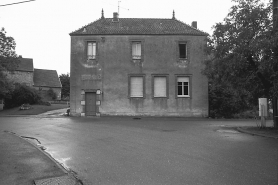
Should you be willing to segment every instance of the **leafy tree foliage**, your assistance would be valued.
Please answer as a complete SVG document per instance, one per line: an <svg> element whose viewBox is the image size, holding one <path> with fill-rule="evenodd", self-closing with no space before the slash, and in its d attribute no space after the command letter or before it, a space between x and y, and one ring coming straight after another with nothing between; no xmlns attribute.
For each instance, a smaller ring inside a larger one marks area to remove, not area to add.
<svg viewBox="0 0 278 185"><path fill-rule="evenodd" d="M70 96L70 77L69 73L65 74L61 74L59 77L62 85L62 89L61 94L62 99L64 99Z"/></svg>
<svg viewBox="0 0 278 185"><path fill-rule="evenodd" d="M31 87L25 86L27 85L16 84L14 89L11 93L9 98L6 97L5 102L5 107L8 108L14 107L17 106L24 104L33 104L38 103L41 99L41 98L38 91Z"/></svg>
<svg viewBox="0 0 278 185"><path fill-rule="evenodd" d="M233 0L235 4L231 9L224 21L215 25L213 35L208 38L208 44L207 51L210 57L206 62L206 67L203 73L208 76L209 80L210 109L215 116L219 116L230 117L234 114L244 110L249 109L256 105L259 97L265 97L270 98L278 92L278 71L277 56L275 56L273 49L277 45L278 37L277 33L273 32L272 11L272 4L262 2L259 0Z"/></svg>
<svg viewBox="0 0 278 185"><path fill-rule="evenodd" d="M8 36L6 36L6 32L4 28L3 27L0 31L0 99L1 99L8 95L10 92L12 88L11 82L6 78L5 72L8 71L13 71L16 67L18 63L18 58L15 51L16 44L13 38Z"/></svg>

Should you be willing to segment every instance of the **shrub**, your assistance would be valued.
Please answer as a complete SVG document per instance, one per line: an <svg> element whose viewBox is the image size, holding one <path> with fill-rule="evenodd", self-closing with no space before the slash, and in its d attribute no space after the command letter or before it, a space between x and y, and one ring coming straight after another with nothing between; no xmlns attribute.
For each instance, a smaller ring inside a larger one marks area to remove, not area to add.
<svg viewBox="0 0 278 185"><path fill-rule="evenodd" d="M52 98L52 100L56 100L57 99L57 95L51 87L47 92L48 96Z"/></svg>
<svg viewBox="0 0 278 185"><path fill-rule="evenodd" d="M25 86L27 85L16 84L15 87L16 88L12 91L11 96L10 98L5 99L5 107L9 108L17 106L24 104L33 104L38 103L41 99L40 95L39 95L38 91L31 87Z"/></svg>

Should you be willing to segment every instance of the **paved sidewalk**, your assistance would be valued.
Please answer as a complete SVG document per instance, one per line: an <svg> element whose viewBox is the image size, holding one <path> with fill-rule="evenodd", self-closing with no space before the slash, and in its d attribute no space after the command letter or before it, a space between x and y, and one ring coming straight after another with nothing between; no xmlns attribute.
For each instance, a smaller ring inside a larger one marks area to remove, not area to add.
<svg viewBox="0 0 278 185"><path fill-rule="evenodd" d="M67 116L66 113L68 108L63 108L65 109L60 109L44 112L46 113L39 114L35 116L37 117L56 117Z"/></svg>
<svg viewBox="0 0 278 185"><path fill-rule="evenodd" d="M37 147L24 139L11 133L7 132L1 132L0 135L0 184L7 185L30 185L34 184L39 185L77 185L82 183L78 181L49 156L47 155Z"/></svg>
<svg viewBox="0 0 278 185"><path fill-rule="evenodd" d="M264 137L276 139L278 139L278 129L276 129L276 130L271 127L267 127L262 129L263 128L253 127L238 127L237 130L243 133Z"/></svg>

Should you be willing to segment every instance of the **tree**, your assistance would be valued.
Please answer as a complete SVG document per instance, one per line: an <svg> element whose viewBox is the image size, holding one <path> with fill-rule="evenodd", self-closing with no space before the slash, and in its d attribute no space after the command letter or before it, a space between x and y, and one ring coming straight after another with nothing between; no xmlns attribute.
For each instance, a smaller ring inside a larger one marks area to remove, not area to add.
<svg viewBox="0 0 278 185"><path fill-rule="evenodd" d="M258 104L258 97L264 97L271 98L278 93L278 68L277 59L274 55L273 49L277 42L278 34L273 35L272 8L272 4L260 2L260 0L233 0L236 4L231 8L229 13L222 23L217 23L214 27L214 31L212 36L208 38L208 44L207 51L210 57L206 62L206 67L203 73L209 77L210 109L219 116L229 117L236 113L249 109Z"/></svg>
<svg viewBox="0 0 278 185"><path fill-rule="evenodd" d="M5 105L8 109L9 108L17 106L28 103L29 104L33 104L38 103L41 99L41 98L38 91L35 89L31 87L29 87L25 85L19 84L15 84L15 86L14 90L10 93L10 97L5 99Z"/></svg>
<svg viewBox="0 0 278 185"><path fill-rule="evenodd" d="M13 71L17 66L18 62L18 58L15 51L16 44L13 38L11 37L6 36L6 32L4 28L3 27L0 31L0 99L2 99L7 96L10 92L12 88L11 82L6 78L5 72L8 71Z"/></svg>
<svg viewBox="0 0 278 185"><path fill-rule="evenodd" d="M70 96L70 77L69 73L65 74L61 74L59 77L62 85L62 89L61 94L62 99L66 98Z"/></svg>

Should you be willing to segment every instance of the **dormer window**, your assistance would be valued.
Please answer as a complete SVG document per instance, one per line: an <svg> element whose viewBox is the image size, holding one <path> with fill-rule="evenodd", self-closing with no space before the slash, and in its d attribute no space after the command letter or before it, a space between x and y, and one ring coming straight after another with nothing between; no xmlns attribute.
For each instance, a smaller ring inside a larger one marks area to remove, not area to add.
<svg viewBox="0 0 278 185"><path fill-rule="evenodd" d="M133 42L132 43L132 59L135 60L141 60L141 42L139 41L135 41Z"/></svg>
<svg viewBox="0 0 278 185"><path fill-rule="evenodd" d="M95 60L96 58L96 42L92 41L88 41L90 42L87 42L87 59L90 60Z"/></svg>

